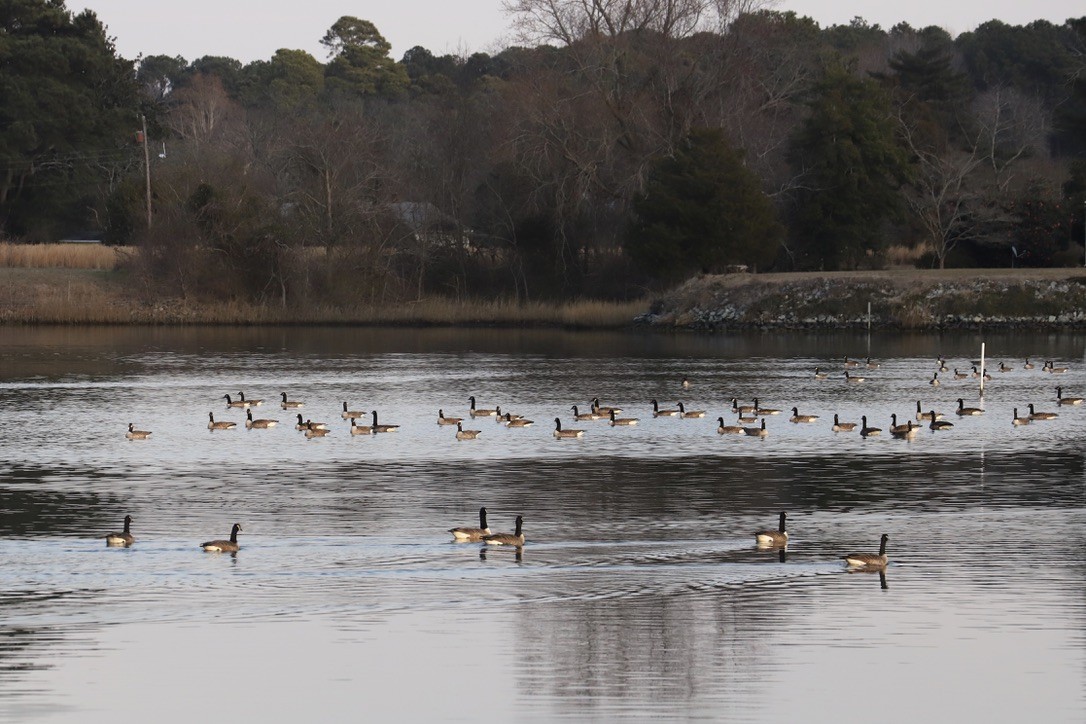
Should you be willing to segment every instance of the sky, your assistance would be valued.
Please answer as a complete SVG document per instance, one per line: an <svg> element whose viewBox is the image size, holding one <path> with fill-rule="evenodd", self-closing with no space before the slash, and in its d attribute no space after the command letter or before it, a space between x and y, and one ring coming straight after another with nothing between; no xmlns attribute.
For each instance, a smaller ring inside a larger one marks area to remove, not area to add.
<svg viewBox="0 0 1086 724"><path fill-rule="evenodd" d="M269 59L279 48L306 50L323 62L328 55L318 41L340 16L351 15L371 21L392 45L392 57L399 60L408 49L419 44L437 54L495 53L515 43L508 16L501 10L501 0L399 0L371 4L355 0L308 0L304 2L269 2L265 0L189 0L171 6L145 0L68 0L68 8L76 12L89 7L107 27L121 56L132 59L142 55L179 55L190 61L206 55L230 56L244 62ZM1086 15L1082 0L911 0L907 3L884 0L777 0L775 9L812 17L823 26L848 22L857 15L887 28L904 21L917 28L936 24L957 36L994 17L1015 26L1043 18L1060 24L1068 18Z"/></svg>

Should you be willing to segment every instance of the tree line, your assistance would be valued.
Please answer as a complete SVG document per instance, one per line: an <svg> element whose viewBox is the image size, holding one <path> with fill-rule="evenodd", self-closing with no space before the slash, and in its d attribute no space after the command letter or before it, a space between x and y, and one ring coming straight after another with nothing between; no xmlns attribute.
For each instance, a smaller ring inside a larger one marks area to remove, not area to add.
<svg viewBox="0 0 1086 724"><path fill-rule="evenodd" d="M403 302L434 295L542 300L570 297L628 298L701 272L878 268L897 262L927 267L1073 264L1080 260L1086 183L1086 18L1014 26L993 20L955 38L940 28L880 27L861 20L827 27L793 13L761 9L754 0L634 0L618 3L565 0L510 0L506 5L525 43L494 54L441 55L414 46L398 61L374 24L356 17L338 18L321 40L327 59L289 48L247 65L229 57L121 59L94 12L71 13L62 0L7 0L0 9L0 233L13 240L44 241L89 231L111 243L140 245L138 272L156 294L292 305Z"/></svg>

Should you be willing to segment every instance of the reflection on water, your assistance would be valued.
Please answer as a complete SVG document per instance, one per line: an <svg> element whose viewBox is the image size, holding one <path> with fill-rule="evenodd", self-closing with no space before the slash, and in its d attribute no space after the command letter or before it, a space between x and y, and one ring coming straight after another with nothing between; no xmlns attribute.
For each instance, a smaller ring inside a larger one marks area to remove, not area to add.
<svg viewBox="0 0 1086 724"><path fill-rule="evenodd" d="M363 706L374 718L575 720L635 717L867 721L873 702L893 702L880 721L1083 719L1086 526L1085 408L1059 407L1059 418L1015 429L1011 408L1054 409L1054 384L1079 397L1086 388L1083 335L987 335L990 362L1053 358L1072 368L1057 381L1038 369L996 375L981 399L972 379L927 386L939 353L964 368L978 352L977 335L745 335L733 337L497 330L107 329L5 329L0 367L0 676L0 717L10 720L136 718L186 722L199 717L336 719ZM584 439L555 441L544 423L518 430L476 417L480 440L460 443L435 414L466 416L469 396L543 422L597 396L642 420L635 428L584 420ZM955 428L902 440L830 432L833 414L888 427L891 413L911 420L918 400L948 414ZM768 416L765 439L716 434L717 415L731 424L730 398L821 415L810 426ZM509 530L522 514L527 546L514 550L452 542L449 527L474 524L484 503L492 530ZM207 413L242 423L243 411L226 409L221 395L239 391L268 400L256 417L280 419L272 430L207 431ZM396 435L351 436L339 414L343 400L403 426ZM305 416L329 422L330 436L307 441L274 402L281 391L306 402ZM839 557L848 551L876 550L881 532L891 534L888 570L848 574ZM880 359L863 385L845 385L839 360L846 354ZM238 556L203 554L198 543L223 536L235 520L243 525ZM752 531L775 527L780 510L788 511L789 547L758 549ZM710 411L706 419L652 418L651 398ZM121 527L125 513L133 516L134 547L106 548L103 535ZM959 396L987 411L974 419L951 415ZM125 440L128 422L155 432L150 441ZM814 380L815 365L832 372L828 380ZM227 680L206 673L226 665Z"/></svg>

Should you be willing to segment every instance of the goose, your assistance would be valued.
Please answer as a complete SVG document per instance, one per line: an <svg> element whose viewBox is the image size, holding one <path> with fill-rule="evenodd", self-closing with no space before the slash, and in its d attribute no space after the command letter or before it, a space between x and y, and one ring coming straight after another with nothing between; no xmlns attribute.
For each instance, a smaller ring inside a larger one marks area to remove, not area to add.
<svg viewBox="0 0 1086 724"><path fill-rule="evenodd" d="M982 376L985 381L991 381L992 379L990 373L988 373L986 368L982 368Z"/></svg>
<svg viewBox="0 0 1086 724"><path fill-rule="evenodd" d="M1013 408L1013 412L1012 423L1013 426L1023 426L1031 423L1032 419L1029 417L1020 417L1018 414L1018 408Z"/></svg>
<svg viewBox="0 0 1086 724"><path fill-rule="evenodd" d="M247 417L245 423L246 429L268 429L278 425L278 420L272 419L253 419L251 408L246 410Z"/></svg>
<svg viewBox="0 0 1086 724"><path fill-rule="evenodd" d="M1060 374L1068 372L1068 367L1065 366L1057 367L1054 366L1052 361L1047 361L1044 368L1042 368L1042 371L1046 371L1050 373Z"/></svg>
<svg viewBox="0 0 1086 724"><path fill-rule="evenodd" d="M478 430L464 430L462 427L462 423L457 423L457 431L455 435L457 440L471 440L476 439L480 436L482 431Z"/></svg>
<svg viewBox="0 0 1086 724"><path fill-rule="evenodd" d="M736 413L752 413L756 412L756 407L753 405L739 405L737 398L732 398L732 411Z"/></svg>
<svg viewBox="0 0 1086 724"><path fill-rule="evenodd" d="M897 417L896 413L891 415L892 423L890 429L891 434L894 434L903 432L911 426L911 420L908 421L908 424L904 424L900 425L897 422Z"/></svg>
<svg viewBox="0 0 1086 724"><path fill-rule="evenodd" d="M846 383L851 383L855 384L864 382L865 378L861 376L853 376L846 370L844 373Z"/></svg>
<svg viewBox="0 0 1086 724"><path fill-rule="evenodd" d="M754 534L757 546L766 547L776 545L786 545L788 541L788 534L786 530L786 512L782 511L779 515L779 526L778 530L766 530L758 531Z"/></svg>
<svg viewBox="0 0 1086 724"><path fill-rule="evenodd" d="M820 367L816 367L814 374L814 379L819 380L824 380L828 378L828 374L820 372Z"/></svg>
<svg viewBox="0 0 1086 724"><path fill-rule="evenodd" d="M584 436L584 430L574 429L562 429L560 419L559 417L554 420L556 427L553 433L554 437L558 439L569 438L579 438Z"/></svg>
<svg viewBox="0 0 1086 724"><path fill-rule="evenodd" d="M973 365L972 368L972 372L970 373L970 377L975 378L976 378L980 377L980 373L977 368L977 365Z"/></svg>
<svg viewBox="0 0 1086 724"><path fill-rule="evenodd" d="M509 545L519 547L523 547L525 540L522 530L523 518L518 515L515 521L515 532L511 534L509 533L501 533L491 534L483 536L482 540L489 545Z"/></svg>
<svg viewBox="0 0 1086 724"><path fill-rule="evenodd" d="M400 427L399 425L379 425L378 422L377 411L371 411L372 419L372 428L374 433L385 433L398 431Z"/></svg>
<svg viewBox="0 0 1086 724"><path fill-rule="evenodd" d="M958 407L954 414L961 416L974 416L983 414L984 410L979 408L969 407L964 407L964 402L963 398L957 398Z"/></svg>
<svg viewBox="0 0 1086 724"><path fill-rule="evenodd" d="M326 428L311 427L305 430L304 434L307 439L322 438L328 435L330 431Z"/></svg>
<svg viewBox="0 0 1086 724"><path fill-rule="evenodd" d="M374 432L371 426L364 426L356 424L356 418L352 417L350 420L350 433L353 435L370 435Z"/></svg>
<svg viewBox="0 0 1086 724"><path fill-rule="evenodd" d="M944 357L941 355L939 355L937 360L938 366L938 370L944 372L948 370Z"/></svg>
<svg viewBox="0 0 1086 724"><path fill-rule="evenodd" d="M442 409L439 409L438 417L437 422L438 425L454 425L463 421L463 418L455 417L448 417L444 416Z"/></svg>
<svg viewBox="0 0 1086 724"><path fill-rule="evenodd" d="M126 515L124 519L123 532L113 532L109 533L105 536L106 546L122 546L126 547L132 545L135 540L134 536L130 533L130 526L132 519L130 515Z"/></svg>
<svg viewBox="0 0 1086 724"><path fill-rule="evenodd" d="M916 424L911 420L907 420L906 425L896 425L891 428L891 435L896 438L901 439L911 439L915 437L921 427L920 425Z"/></svg>
<svg viewBox="0 0 1086 724"><path fill-rule="evenodd" d="M1046 420L1058 417L1058 413L1048 412L1036 412L1033 403L1031 403L1027 406L1030 412L1030 420Z"/></svg>
<svg viewBox="0 0 1086 724"><path fill-rule="evenodd" d="M1004 362L1001 361L999 367L999 372L1003 373L1012 372L1013 368L1006 366Z"/></svg>
<svg viewBox="0 0 1086 724"><path fill-rule="evenodd" d="M478 528L468 527L458 527L449 530L455 540L459 542L471 542L480 541L484 536L492 534L487 524L487 512L485 507L481 507L479 511L479 519L480 523Z"/></svg>
<svg viewBox="0 0 1086 724"><path fill-rule="evenodd" d="M1059 406L1070 405L1083 405L1083 398L1079 397L1063 397L1061 385L1056 387L1057 397L1057 403Z"/></svg>
<svg viewBox="0 0 1086 724"><path fill-rule="evenodd" d="M213 412L209 412L209 417L208 430L226 430L236 428L236 423L229 421L222 421L216 422L213 416Z"/></svg>
<svg viewBox="0 0 1086 724"><path fill-rule="evenodd" d="M706 413L704 410L686 410L683 403L681 401L677 403L680 418L701 418L705 417Z"/></svg>
<svg viewBox="0 0 1086 724"><path fill-rule="evenodd" d="M496 410L492 409L476 409L476 400L474 396L469 397L470 405L470 409L469 413L471 417L490 416L496 416L497 414Z"/></svg>
<svg viewBox="0 0 1086 724"><path fill-rule="evenodd" d="M239 391L238 394L240 401L244 403L248 406L259 406L263 404L263 399L258 399L246 400L245 396L243 392Z"/></svg>
<svg viewBox="0 0 1086 724"><path fill-rule="evenodd" d="M863 437L877 436L882 432L881 428L873 427L868 427L866 416L862 416L862 425L860 433Z"/></svg>
<svg viewBox="0 0 1086 724"><path fill-rule="evenodd" d="M816 421L820 417L817 415L799 415L797 407L792 407L792 415L789 419L790 422L795 423L810 423Z"/></svg>
<svg viewBox="0 0 1086 724"><path fill-rule="evenodd" d="M300 409L305 405L300 401L294 401L288 400L287 392L281 392L282 400L280 404L282 410L295 409Z"/></svg>
<svg viewBox="0 0 1086 724"><path fill-rule="evenodd" d="M756 396L753 400L754 411L756 415L776 415L780 414L781 410L772 408L764 408L759 405L759 400Z"/></svg>
<svg viewBox="0 0 1086 724"><path fill-rule="evenodd" d="M656 399L652 399L651 402L653 406L653 417L670 416L679 416L679 409L660 409Z"/></svg>
<svg viewBox="0 0 1086 724"><path fill-rule="evenodd" d="M718 434L743 434L743 427L736 425L725 425L722 417L718 417L718 426L717 430Z"/></svg>
<svg viewBox="0 0 1086 724"><path fill-rule="evenodd" d="M745 414L740 412L738 415L738 422L746 424L751 423L756 423L759 419L757 415L751 414Z"/></svg>
<svg viewBox="0 0 1086 724"><path fill-rule="evenodd" d="M938 386L941 384L938 378L938 372L934 372L932 379L927 383L931 386Z"/></svg>
<svg viewBox="0 0 1086 724"><path fill-rule="evenodd" d="M151 431L138 430L134 429L134 423L129 422L128 429L126 434L126 438L132 440L137 440L148 439L152 433Z"/></svg>
<svg viewBox="0 0 1086 724"><path fill-rule="evenodd" d="M844 358L844 366L847 368L853 368L859 366L859 362L855 360L850 360L847 354Z"/></svg>
<svg viewBox="0 0 1086 724"><path fill-rule="evenodd" d="M589 413L579 413L577 404L570 407L574 414L574 419L578 421L592 421L600 419L600 416L595 413L594 411Z"/></svg>
<svg viewBox="0 0 1086 724"><path fill-rule="evenodd" d="M948 429L953 427L953 423L945 420L936 419L932 418L929 424L929 428L934 431L939 430ZM934 411L932 411L932 412L934 416Z"/></svg>
<svg viewBox="0 0 1086 724"><path fill-rule="evenodd" d="M513 418L510 414L506 413L501 421L509 428L524 428L529 427L534 424L533 420L522 418L524 417L517 418Z"/></svg>
<svg viewBox="0 0 1086 724"><path fill-rule="evenodd" d="M599 397L594 397L591 403L591 411L603 418L607 418L612 410L617 414L622 414L622 409L615 407L605 407L601 406Z"/></svg>
<svg viewBox="0 0 1086 724"><path fill-rule="evenodd" d="M229 540L215 540L206 542L201 544L201 548L205 551L212 552L236 552L240 549L237 540L237 534L243 530L239 523L233 524Z"/></svg>
<svg viewBox="0 0 1086 724"><path fill-rule="evenodd" d="M761 420L760 426L752 427L743 427L742 429L744 434L748 436L763 437L768 437L768 432L766 428L766 422L763 417Z"/></svg>
<svg viewBox="0 0 1086 724"><path fill-rule="evenodd" d="M681 383L682 390L683 389L689 389L691 385L691 384L688 378L684 377L683 376Z"/></svg>
<svg viewBox="0 0 1086 724"><path fill-rule="evenodd" d="M503 413L500 406L496 406L495 411L496 412L495 419L496 423L500 423L504 422L504 418L508 417L513 420L521 419L525 416L516 414L508 413Z"/></svg>
<svg viewBox="0 0 1086 724"><path fill-rule="evenodd" d="M959 380L966 379L970 375L967 373L963 373L958 370L958 368L954 368L953 375L955 380Z"/></svg>
<svg viewBox="0 0 1086 724"><path fill-rule="evenodd" d="M870 357L866 357L866 367L869 369L877 369L880 367L880 363L873 361Z"/></svg>
<svg viewBox="0 0 1086 724"><path fill-rule="evenodd" d="M834 413L834 422L832 428L833 432L850 432L856 429L857 424L853 422L843 422L839 421L838 413Z"/></svg>
<svg viewBox="0 0 1086 724"><path fill-rule="evenodd" d="M609 417L609 423L612 427L617 426L634 426L639 422L639 418L617 418L614 412L612 411ZM703 414L697 416L703 416L704 412ZM688 416L691 416L688 412Z"/></svg>
<svg viewBox="0 0 1086 724"><path fill-rule="evenodd" d="M1025 358L1025 363L1024 361L1023 369L1030 370L1034 369L1034 365L1030 362L1029 358Z"/></svg>
<svg viewBox="0 0 1086 724"><path fill-rule="evenodd" d="M346 420L352 418L362 418L367 414L363 411L359 411L349 410L347 401L343 401L342 406L341 418Z"/></svg>
<svg viewBox="0 0 1086 724"><path fill-rule="evenodd" d="M229 394L223 396L227 403L227 408L248 408L250 403L240 400L234 401Z"/></svg>
<svg viewBox="0 0 1086 724"><path fill-rule="evenodd" d="M889 538L888 534L882 534L880 542L879 554L865 554L861 553L849 554L842 557L848 566L854 568L859 568L876 569L885 568L888 562L886 554L886 545Z"/></svg>
<svg viewBox="0 0 1086 724"><path fill-rule="evenodd" d="M296 430L301 431L312 429L327 429L326 423L320 422L314 422L308 419L307 418L304 422L300 413L297 416L297 423L295 426Z"/></svg>
<svg viewBox="0 0 1086 724"><path fill-rule="evenodd" d="M937 420L942 419L945 417L943 413L933 411L927 412L922 411L921 401L917 400L916 406L917 404L916 420L920 421L936 419Z"/></svg>

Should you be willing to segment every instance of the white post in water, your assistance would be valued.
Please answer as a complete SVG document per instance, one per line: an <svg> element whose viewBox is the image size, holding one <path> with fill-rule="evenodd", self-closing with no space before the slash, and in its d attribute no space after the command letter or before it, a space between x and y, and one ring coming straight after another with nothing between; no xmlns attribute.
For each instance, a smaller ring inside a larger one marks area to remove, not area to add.
<svg viewBox="0 0 1086 724"><path fill-rule="evenodd" d="M985 373L986 375L985 366L985 344L986 343L982 342L981 349L981 365L980 388L980 395L982 398L984 393Z"/></svg>
<svg viewBox="0 0 1086 724"><path fill-rule="evenodd" d="M871 329L872 319L872 305L870 300L867 305L867 326L869 333Z"/></svg>

